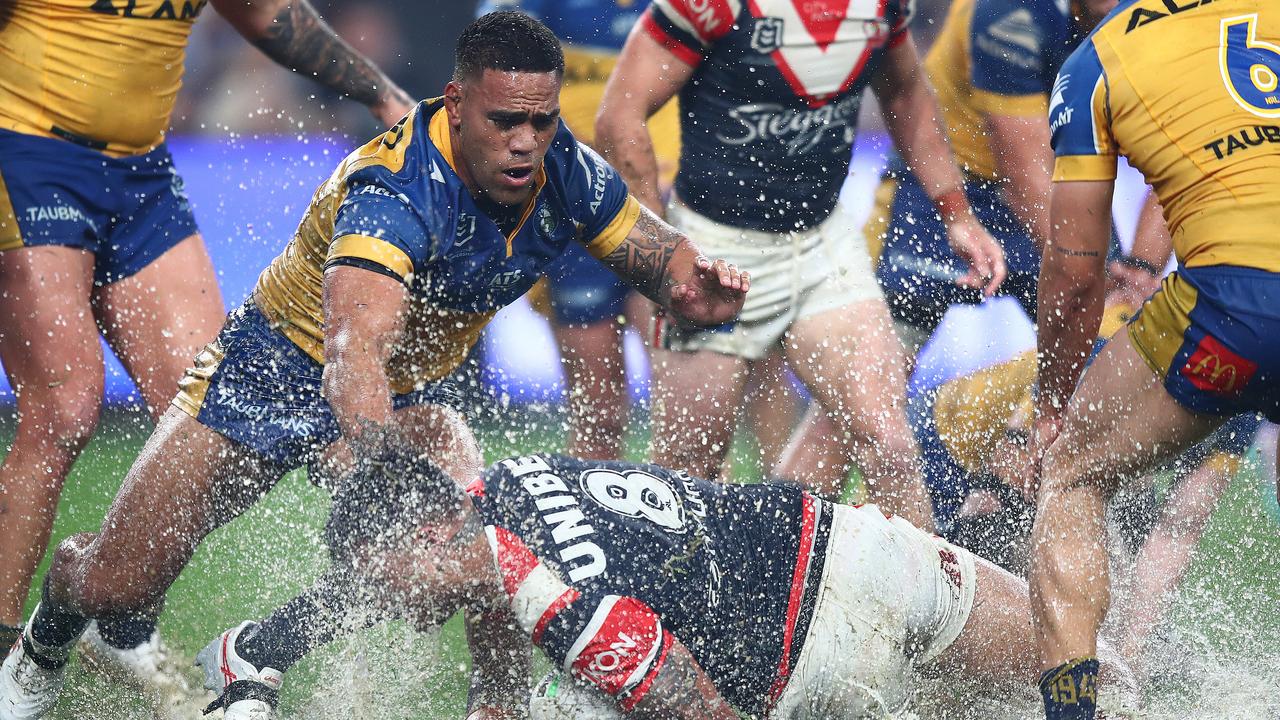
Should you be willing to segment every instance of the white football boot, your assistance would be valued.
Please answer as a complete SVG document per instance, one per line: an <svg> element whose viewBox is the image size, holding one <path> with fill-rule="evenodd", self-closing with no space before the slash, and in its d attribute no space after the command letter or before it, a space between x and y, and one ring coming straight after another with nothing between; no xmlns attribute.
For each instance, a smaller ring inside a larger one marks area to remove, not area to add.
<svg viewBox="0 0 1280 720"><path fill-rule="evenodd" d="M204 672L206 689L213 691L219 697L205 709L206 714L219 707L225 708L224 720L270 720L275 717L276 699L283 680L283 673L273 668L258 668L238 655L235 649L236 640L243 632L256 628L257 623L248 621L224 632L196 655L196 663Z"/></svg>
<svg viewBox="0 0 1280 720"><path fill-rule="evenodd" d="M79 646L82 664L88 670L102 674L149 697L158 716L175 719L197 717L211 698L193 687L157 632L153 631L149 639L135 648L121 649L108 644L101 636L96 622L92 622L82 637Z"/></svg>
<svg viewBox="0 0 1280 720"><path fill-rule="evenodd" d="M29 652L22 637L14 644L0 668L0 720L36 720L45 716L55 705L64 683L65 675L65 664L55 669L48 669L37 664ZM61 650L52 647L49 655L67 654L69 648ZM27 638L39 653L40 646Z"/></svg>

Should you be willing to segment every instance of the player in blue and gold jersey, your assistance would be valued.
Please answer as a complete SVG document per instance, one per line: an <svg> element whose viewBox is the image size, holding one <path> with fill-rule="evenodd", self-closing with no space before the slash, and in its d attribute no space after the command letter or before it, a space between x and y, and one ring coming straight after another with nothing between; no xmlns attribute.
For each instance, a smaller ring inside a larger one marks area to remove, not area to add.
<svg viewBox="0 0 1280 720"><path fill-rule="evenodd" d="M459 38L455 76L441 99L421 103L387 133L351 153L316 193L291 242L263 274L251 298L235 312L183 379L178 396L135 463L99 534L76 535L61 547L45 583L42 602L0 675L0 719L37 718L49 710L61 684L62 666L89 618L151 613L205 535L243 510L289 470L304 465L323 478L353 463L380 463L387 453L412 447L465 478L480 472L480 453L447 381L494 312L523 295L571 242L579 242L637 289L692 323L717 324L736 317L749 283L733 266L705 259L690 241L641 208L614 170L572 136L557 117L563 60L558 42L545 26L519 13L499 11L474 21Z"/></svg>
<svg viewBox="0 0 1280 720"><path fill-rule="evenodd" d="M1275 232L1280 209L1280 10L1249 0L1171 3L1154 0L1127 0L1111 13L1061 68L1049 112L1055 155L1051 245L1045 254L1039 294L1039 386L1033 442L1036 453L1043 453L1031 573L1033 604L1046 671L1040 680L1048 718L1094 718L1097 631L1109 604L1107 558L1100 539L1103 507L1125 479L1203 438L1235 413L1256 412L1280 420L1280 239ZM1119 155L1144 174L1163 206L1179 265L1130 325L1083 371L1102 306L1102 268Z"/></svg>
<svg viewBox="0 0 1280 720"><path fill-rule="evenodd" d="M265 0L9 0L0 9L0 360L16 393L19 413L17 435L0 471L0 644L13 641L32 577L46 547L63 480L96 427L103 388L103 360L99 332L110 342L155 418L162 412L191 356L213 338L226 309L179 176L163 141L180 82L189 32L208 2L251 42L273 59L365 104L390 126L410 108L412 100L378 69L340 40L306 1ZM107 654L150 647L151 627L104 623Z"/></svg>
<svg viewBox="0 0 1280 720"><path fill-rule="evenodd" d="M566 452L578 458L620 459L629 410L620 318L625 317L630 289L598 261L581 249L573 246L529 295L534 307L548 316L558 344L568 391L568 435ZM565 78L560 98L562 118L579 141L591 146L594 141L594 123L607 80L630 31L648 5L648 0L489 0L481 4L478 13L504 8L517 9L543 21L562 41L565 54ZM669 187L679 155L679 123L676 102L672 101L649 120L661 169L661 181Z"/></svg>

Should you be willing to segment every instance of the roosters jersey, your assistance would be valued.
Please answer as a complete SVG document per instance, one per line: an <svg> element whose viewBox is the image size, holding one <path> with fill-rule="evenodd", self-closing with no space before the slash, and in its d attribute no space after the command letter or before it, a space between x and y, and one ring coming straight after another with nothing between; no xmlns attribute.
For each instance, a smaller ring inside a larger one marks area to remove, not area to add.
<svg viewBox="0 0 1280 720"><path fill-rule="evenodd" d="M724 224L769 232L788 232L817 225L830 214L846 177L862 94L888 47L904 39L915 0L655 0L642 21L643 29L696 71L680 93L682 150L675 188L682 201L698 213Z"/></svg>
<svg viewBox="0 0 1280 720"><path fill-rule="evenodd" d="M617 697L625 710L639 702L660 669L673 636L685 645L725 698L743 712L762 714L785 686L793 660L799 656L820 583L830 525L830 507L794 487L767 485L718 485L656 466L539 455L501 461L468 490L482 517L514 613L521 626L555 663Z"/></svg>
<svg viewBox="0 0 1280 720"><path fill-rule="evenodd" d="M998 178L985 118L990 114L1043 118L1054 79L1064 61L1083 37L1071 15L1071 0L954 0L939 36L924 61L959 165L969 173L991 181Z"/></svg>
<svg viewBox="0 0 1280 720"><path fill-rule="evenodd" d="M592 150L579 144L561 123L536 178L536 193L521 210L514 228L504 231L474 199L454 170L454 155L442 100L424 101L386 133L352 152L317 191L291 242L261 275L253 295L259 307L279 330L318 362L324 363L323 270L334 263L358 265L402 280L412 293L404 335L392 354L387 368L394 393L407 393L452 372L462 361L493 314L525 293L571 242L580 241L598 258L612 252L625 238L639 217L640 207L616 172Z"/></svg>
<svg viewBox="0 0 1280 720"><path fill-rule="evenodd" d="M1056 159L1054 178L1059 181L1107 181L1116 177L1117 157L1123 154L1154 188L1173 236L1175 253L1183 266L1233 265L1280 272L1280 106L1280 7L1254 0L1128 0L1121 3L1068 60L1058 76L1048 110Z"/></svg>
<svg viewBox="0 0 1280 720"><path fill-rule="evenodd" d="M146 153L161 143L180 84L189 32L208 0L8 0L0 5L0 119L0 128L47 137L61 137L115 156Z"/></svg>

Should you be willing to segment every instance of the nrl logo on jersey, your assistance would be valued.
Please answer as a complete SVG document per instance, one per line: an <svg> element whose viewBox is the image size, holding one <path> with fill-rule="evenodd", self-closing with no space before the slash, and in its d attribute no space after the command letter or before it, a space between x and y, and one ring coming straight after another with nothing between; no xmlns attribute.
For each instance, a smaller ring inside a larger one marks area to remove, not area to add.
<svg viewBox="0 0 1280 720"><path fill-rule="evenodd" d="M783 45L784 19L775 17L756 18L751 40L751 48L762 54L769 54L780 49Z"/></svg>
<svg viewBox="0 0 1280 720"><path fill-rule="evenodd" d="M455 233L455 246L465 245L473 239L476 233L477 227L477 219L475 215L466 213L460 213L458 217Z"/></svg>

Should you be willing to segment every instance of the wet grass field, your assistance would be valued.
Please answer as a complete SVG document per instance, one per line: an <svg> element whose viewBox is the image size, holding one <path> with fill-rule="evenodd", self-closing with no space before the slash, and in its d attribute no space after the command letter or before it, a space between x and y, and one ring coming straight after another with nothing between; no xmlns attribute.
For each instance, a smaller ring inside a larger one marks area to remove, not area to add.
<svg viewBox="0 0 1280 720"><path fill-rule="evenodd" d="M1264 504L1255 463L1238 476L1214 516L1172 614L1171 629L1166 632L1180 657L1175 673L1157 680L1156 717L1232 717L1236 720L1272 720L1278 716L1264 706L1280 695L1280 525ZM318 535L329 504L327 495L294 472L247 514L210 536L170 592L160 628L177 655L188 659L217 633L244 620L256 618L288 598L324 569L328 561ZM313 654L290 673L282 693L282 709L288 718L462 718L465 703L468 657L456 618L436 634L418 634L396 624L375 628ZM54 542L78 531L95 530L150 427L134 415L111 414L67 481L57 520ZM62 720L126 720L152 717L138 695L89 676L73 665L67 691L52 717ZM545 423L555 412L518 420L481 425L479 435L488 461L516 453L560 449L562 431ZM627 444L632 457L643 457L646 430L639 426ZM745 460L750 450L739 447L736 476L746 479L756 473ZM7 442L14 430L11 411L0 418L0 437Z"/></svg>

